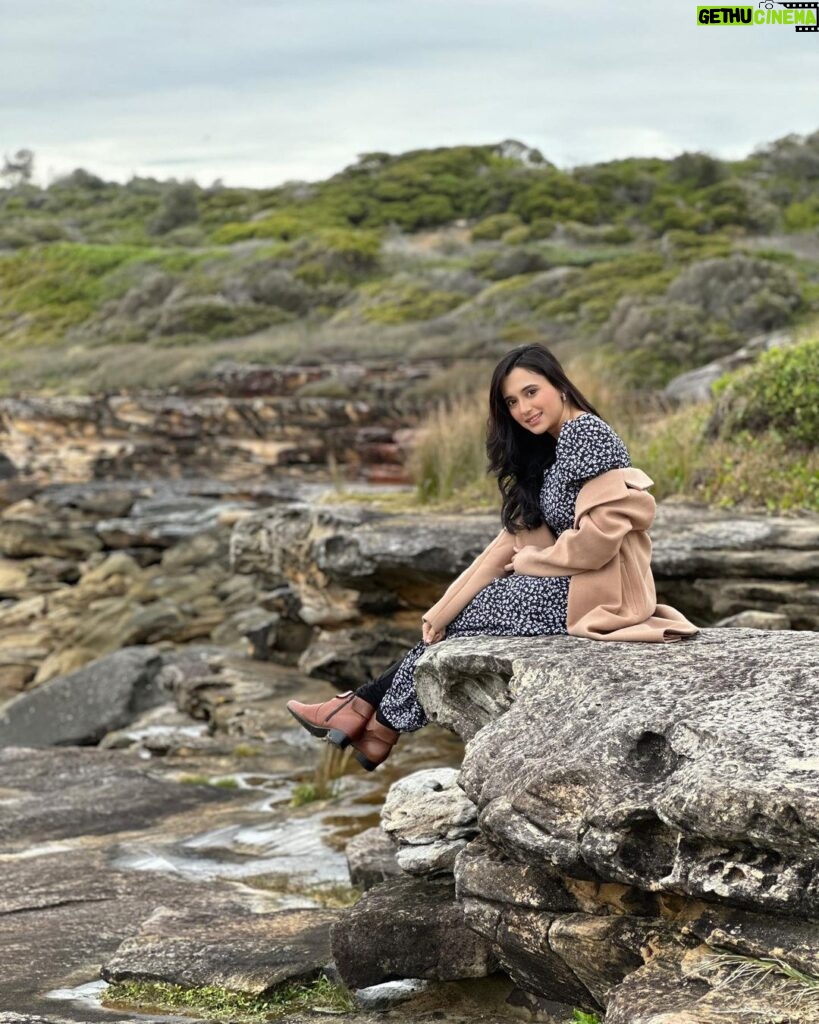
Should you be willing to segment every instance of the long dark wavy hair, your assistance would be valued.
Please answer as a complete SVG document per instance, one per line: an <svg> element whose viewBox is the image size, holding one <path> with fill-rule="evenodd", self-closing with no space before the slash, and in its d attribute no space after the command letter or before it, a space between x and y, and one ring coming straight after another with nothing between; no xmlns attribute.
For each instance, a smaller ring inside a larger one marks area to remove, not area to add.
<svg viewBox="0 0 819 1024"><path fill-rule="evenodd" d="M599 416L596 410L569 379L558 361L546 347L540 344L529 344L512 350L496 365L490 386L486 449L489 462L488 471L496 475L502 499L501 520L505 528L516 533L522 528L535 528L543 522L539 506L539 495L545 470L555 462L556 440L550 433L535 435L514 421L503 397L503 382L510 372L519 367L540 374L567 397L567 401L582 410Z"/></svg>

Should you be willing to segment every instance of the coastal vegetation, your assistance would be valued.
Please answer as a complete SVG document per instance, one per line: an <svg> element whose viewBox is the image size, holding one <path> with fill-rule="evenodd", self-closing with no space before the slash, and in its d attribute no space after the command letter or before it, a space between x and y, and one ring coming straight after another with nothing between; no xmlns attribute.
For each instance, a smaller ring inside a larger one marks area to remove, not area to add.
<svg viewBox="0 0 819 1024"><path fill-rule="evenodd" d="M634 463L644 469L656 483L653 492L658 499L680 495L723 507L744 503L774 511L802 508L819 509L819 453L815 447L819 431L819 338L811 332L793 346L764 353L753 365L723 376L714 386L719 398L671 411L662 403L607 380L592 358L568 364L566 370L604 417L615 425L629 448ZM417 501L442 509L467 503L477 508L494 508L498 501L496 484L485 472L486 460L482 443L487 412L484 389L449 403L440 402L426 420L412 462Z"/></svg>
<svg viewBox="0 0 819 1024"><path fill-rule="evenodd" d="M787 136L733 162L694 152L671 159L632 158L563 170L520 142L411 151L403 154L368 153L328 180L255 189L138 178L119 185L81 168L43 188L21 175L0 193L0 393L79 394L141 387L182 388L218 363L435 362L439 370L410 387L412 409L432 415L414 465L421 500L490 499L483 482L480 433L466 435L479 374L512 345L543 340L567 363L594 368L589 380L606 381L619 406L600 404L629 438L662 494L681 493L720 503L747 500L778 508L815 505L816 400L809 383L816 359L816 343L762 361L756 370L721 384L717 404L680 413L657 405L656 394L676 375L727 355L764 331L809 329L819 315L819 133ZM349 387L337 379L308 384L304 397L350 398Z"/></svg>

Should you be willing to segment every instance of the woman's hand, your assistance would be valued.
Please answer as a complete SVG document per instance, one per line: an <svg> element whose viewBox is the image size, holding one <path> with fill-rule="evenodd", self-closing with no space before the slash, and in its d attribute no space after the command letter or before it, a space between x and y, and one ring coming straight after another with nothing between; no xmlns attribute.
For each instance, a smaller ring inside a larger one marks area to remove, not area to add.
<svg viewBox="0 0 819 1024"><path fill-rule="evenodd" d="M511 562L507 564L504 568L508 571L513 573L518 572L516 565L519 556L529 553L538 553L542 551L542 549L533 545L527 545L520 548L516 548L515 553Z"/></svg>
<svg viewBox="0 0 819 1024"><path fill-rule="evenodd" d="M445 631L436 631L432 625L424 619L422 619L422 634L424 642L429 645L445 639Z"/></svg>

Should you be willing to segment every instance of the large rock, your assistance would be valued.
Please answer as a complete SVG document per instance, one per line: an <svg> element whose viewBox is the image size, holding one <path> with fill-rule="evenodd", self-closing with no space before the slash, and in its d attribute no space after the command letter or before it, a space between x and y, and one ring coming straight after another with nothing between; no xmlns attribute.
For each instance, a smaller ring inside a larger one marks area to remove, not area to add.
<svg viewBox="0 0 819 1024"><path fill-rule="evenodd" d="M186 987L219 986L235 991L260 996L286 981L311 979L330 959L330 927L339 916L338 911L314 909L286 910L265 913L253 912L237 905L228 912L202 910L172 911L160 906L141 926L137 934L124 940L116 952L101 968L101 977L107 981L158 981Z"/></svg>
<svg viewBox="0 0 819 1024"><path fill-rule="evenodd" d="M418 613L427 610L448 583L472 561L498 531L497 517L482 514L422 516L386 514L365 507L293 504L250 514L235 525L231 538L231 564L236 572L253 573L277 586L286 581L295 600L292 617L326 633L304 657L317 672L334 670L331 637L346 629L344 645L359 653L360 643L346 639L376 628L378 618L408 609L404 617L411 628L417 629ZM747 610L780 616L766 621L800 629L819 629L819 515L806 513L793 517L709 509L700 505L668 502L660 504L652 531L654 572L659 599L672 604L701 624L710 624Z"/></svg>
<svg viewBox="0 0 819 1024"><path fill-rule="evenodd" d="M462 907L456 903L453 882L444 880L394 879L371 889L333 926L331 936L333 957L345 984L352 988L362 988L397 978L417 978L447 980L485 976L493 971L493 963L487 943L465 924Z"/></svg>
<svg viewBox="0 0 819 1024"><path fill-rule="evenodd" d="M397 845L385 834L381 827L375 826L355 835L345 846L345 851L351 883L363 889L369 889L390 878L401 877L403 873L396 860Z"/></svg>
<svg viewBox="0 0 819 1024"><path fill-rule="evenodd" d="M610 644L566 637L531 639L462 639L431 647L418 666L418 691L429 714L470 739L460 783L478 807L481 831L520 860L550 863L569 875L617 881L650 891L674 892L738 906L819 917L819 892L813 877L819 846L819 764L815 751L819 722L815 692L819 671L819 637L811 633L708 629L690 641L666 645ZM486 705L470 705L464 696L465 680L475 689L490 688L510 707L496 722Z"/></svg>
<svg viewBox="0 0 819 1024"><path fill-rule="evenodd" d="M665 387L663 392L668 398L681 403L702 402L710 400L712 396L712 385L722 376L752 362L763 352L793 344L794 336L788 331L777 331L752 337L747 343L732 353L707 364L674 377Z"/></svg>
<svg viewBox="0 0 819 1024"><path fill-rule="evenodd" d="M381 813L382 829L398 844L397 863L403 870L412 874L427 875L438 872L451 871L458 853L477 832L476 812L474 804L467 798L457 784L458 770L451 768L435 768L418 771L395 782L390 788Z"/></svg>
<svg viewBox="0 0 819 1024"><path fill-rule="evenodd" d="M0 746L39 746L95 744L108 732L126 726L145 710L160 703L168 697L157 680L163 660L158 650L150 646L137 646L123 650L99 659L71 674L51 680L30 692L21 694L8 703L0 714Z"/></svg>
<svg viewBox="0 0 819 1024"><path fill-rule="evenodd" d="M567 637L458 639L429 648L415 672L419 695L430 718L458 732L468 743L459 782L478 809L480 834L459 853L454 866L457 897L469 926L486 940L499 964L521 988L534 996L607 1011L605 1019L620 1024L696 1024L727 1019L745 1024L761 1019L814 1024L819 1014L812 1004L791 1018L800 987L778 970L749 987L742 975L754 959L782 962L786 969L819 975L819 895L815 869L819 854L819 759L815 754L819 723L814 696L819 673L819 638L815 633L713 628L688 641L666 645L608 644Z"/></svg>
<svg viewBox="0 0 819 1024"><path fill-rule="evenodd" d="M756 972L743 979L736 975L738 964L733 969L715 964L713 950L706 946L687 949L671 939L654 949L654 954L645 965L629 974L613 992L605 1016L606 1024L757 1024L764 1021L779 1024L818 1024L819 1009L810 989L773 972Z"/></svg>

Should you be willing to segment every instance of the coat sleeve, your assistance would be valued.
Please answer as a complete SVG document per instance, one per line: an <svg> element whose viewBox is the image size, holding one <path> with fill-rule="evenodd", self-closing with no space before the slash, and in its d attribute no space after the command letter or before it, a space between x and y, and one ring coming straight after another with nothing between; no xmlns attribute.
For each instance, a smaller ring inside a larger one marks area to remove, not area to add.
<svg viewBox="0 0 819 1024"><path fill-rule="evenodd" d="M545 523L538 527L530 529L521 528L518 533L512 533L504 528L447 589L439 601L421 617L437 630L443 632L449 624L483 588L495 579L509 575L506 565L511 563L516 551L528 543L542 549L554 544L554 535Z"/></svg>
<svg viewBox="0 0 819 1024"><path fill-rule="evenodd" d="M651 523L656 505L653 497L645 491L629 488L626 495L594 506L586 511L572 529L565 530L550 547L539 549L527 547L515 555L512 562L515 573L538 576L564 576L601 568L619 552L624 537L633 529L646 530Z"/></svg>
<svg viewBox="0 0 819 1024"><path fill-rule="evenodd" d="M439 631L443 631L452 620L481 589L494 579L500 576L507 575L506 564L511 562L515 545L515 536L503 528L493 540L452 583L438 602L423 615L422 619Z"/></svg>

